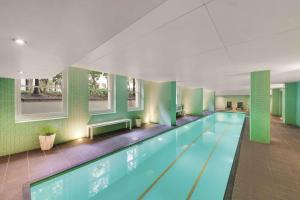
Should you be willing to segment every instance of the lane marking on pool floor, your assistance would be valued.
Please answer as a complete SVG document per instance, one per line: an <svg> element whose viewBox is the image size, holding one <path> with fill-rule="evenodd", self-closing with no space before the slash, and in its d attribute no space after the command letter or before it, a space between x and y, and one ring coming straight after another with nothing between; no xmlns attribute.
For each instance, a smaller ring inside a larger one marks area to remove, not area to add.
<svg viewBox="0 0 300 200"><path fill-rule="evenodd" d="M145 196L156 184L168 171L171 168L192 146L194 144L201 138L204 133L208 131L211 127L211 126L207 128L191 142L186 148L182 151L181 152L165 169L154 181L138 198L138 200L142 200Z"/></svg>
<svg viewBox="0 0 300 200"><path fill-rule="evenodd" d="M210 153L206 161L205 160L205 164L202 167L190 191L189 192L187 197L186 200L190 200L191 199L194 192L197 187L199 182L205 171L209 162L218 146L220 144L221 140L224 136L227 132L228 134L228 129L232 126L227 126L223 133L224 134L222 134L218 137L217 141L213 147L213 148Z"/></svg>

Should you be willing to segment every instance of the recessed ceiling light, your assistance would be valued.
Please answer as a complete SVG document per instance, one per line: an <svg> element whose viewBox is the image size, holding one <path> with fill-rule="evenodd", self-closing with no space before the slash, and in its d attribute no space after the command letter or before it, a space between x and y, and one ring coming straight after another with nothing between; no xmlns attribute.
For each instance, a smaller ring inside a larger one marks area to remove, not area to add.
<svg viewBox="0 0 300 200"><path fill-rule="evenodd" d="M12 39L16 44L20 45L24 45L28 43L24 40L19 38L14 38Z"/></svg>
<svg viewBox="0 0 300 200"><path fill-rule="evenodd" d="M19 71L19 74L23 74L24 72L23 71Z"/></svg>

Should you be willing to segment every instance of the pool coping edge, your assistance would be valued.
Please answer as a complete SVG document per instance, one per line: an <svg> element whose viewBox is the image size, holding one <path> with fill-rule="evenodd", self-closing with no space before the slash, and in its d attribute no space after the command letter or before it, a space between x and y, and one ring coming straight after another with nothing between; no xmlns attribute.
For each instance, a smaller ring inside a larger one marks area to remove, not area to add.
<svg viewBox="0 0 300 200"><path fill-rule="evenodd" d="M240 151L242 144L243 137L245 137L247 115L245 115L245 116L239 139L239 140L234 157L234 159L231 168L228 180L227 181L226 189L223 198L223 200L231 200L232 198L232 196L234 185L237 169L239 161L240 153Z"/></svg>

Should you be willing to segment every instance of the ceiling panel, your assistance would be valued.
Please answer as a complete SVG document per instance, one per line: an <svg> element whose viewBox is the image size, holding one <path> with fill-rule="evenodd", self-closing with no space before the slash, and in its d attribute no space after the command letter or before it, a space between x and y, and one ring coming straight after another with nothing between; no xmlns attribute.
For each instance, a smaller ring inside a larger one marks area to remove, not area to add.
<svg viewBox="0 0 300 200"><path fill-rule="evenodd" d="M102 57L90 64L105 71L117 69L121 69L120 73L140 75L142 73L147 76L147 72L151 73L151 70L157 72L157 70L170 72L168 74L176 74L183 66L181 61L188 57L194 56L196 58L200 54L222 48L222 45L217 36L204 8L202 6L196 10L183 16L179 19L168 24L152 32L146 36L106 56ZM144 77L147 79L151 77ZM188 67L188 69L194 66Z"/></svg>
<svg viewBox="0 0 300 200"><path fill-rule="evenodd" d="M0 72L0 76L18 76L16 71L20 70L25 71L24 76L37 76L42 73L45 77L51 75L47 72L57 73L77 61L131 24L135 22L153 9L162 4L166 0L93 0L89 1L71 0L54 0L50 1L40 0L29 0L25 1L11 0L3 0L0 4L0 25L1 29L0 36L1 49ZM19 47L13 47L12 38L19 37L29 42L27 46ZM39 73L34 69L39 68ZM49 69L44 67L52 66Z"/></svg>
<svg viewBox="0 0 300 200"><path fill-rule="evenodd" d="M1 1L0 12L0 27L4 29L0 33L0 76L19 77L18 71L24 71L24 76L30 77L39 76L47 76L56 73L72 64L75 66L156 81L177 81L179 85L185 86L202 87L215 90L220 93L226 91L249 91L250 79L250 72L258 70L271 70L271 83L279 83L300 80L300 45L299 41L300 29L300 0L167 0L111 0L75 1L70 0L60 1L56 0L48 1L29 0L25 1ZM14 45L11 40L14 37L21 37L28 41L28 45L22 47Z"/></svg>
<svg viewBox="0 0 300 200"><path fill-rule="evenodd" d="M207 6L226 45L230 45L245 41L248 41L259 37L263 37L293 29L300 27L300 11L299 13L300 4L300 0L215 0L210 3Z"/></svg>
<svg viewBox="0 0 300 200"><path fill-rule="evenodd" d="M287 72L291 70L300 70L300 43L294 41L297 41L300 33L300 29L297 30L286 32L282 34L277 34L271 37L259 39L254 41L248 42L241 44L228 47L228 51L230 55L233 64L232 68L233 67L237 73L242 73L249 72L257 70L262 70L266 69L271 70L275 77L279 73ZM289 81L288 77L283 81Z"/></svg>
<svg viewBox="0 0 300 200"><path fill-rule="evenodd" d="M255 10L258 2L243 1L239 2L230 0L224 1L217 0L208 2L209 14L201 3L198 7L194 4L195 8L179 17L173 16L174 20L155 29L150 31L142 37L138 37L131 41L126 43L120 43L117 49L112 48L106 52L101 47L97 48L103 53L98 57L94 53L94 61L89 62L89 67L137 77L149 80L161 81L176 80L179 85L187 86L202 87L219 91L226 91L239 90L248 91L250 83L250 71L268 69L272 71L272 82L277 83L281 81L289 81L296 79L294 74L285 72L290 68L297 70L297 64L299 60L300 43L296 43L299 33L297 28L293 29L297 24L293 23L283 26L285 20L289 21L286 16L287 12L282 13L276 17L280 18L279 23L275 23L273 18L268 18L268 12L266 14L268 23L275 25L261 29L261 21L253 22L256 27L252 27L250 31L243 29L244 24L241 19L251 20L249 12ZM174 5L170 4L163 10L166 13L173 9ZM227 29L232 29L228 37L224 33L223 26ZM280 78L276 73L278 70L285 73L284 78ZM221 16L224 12L219 6L227 10L229 16ZM231 16L237 19L236 24L225 20L231 20ZM275 2L275 7L269 8L277 11L278 2ZM222 18L223 21L219 22L215 20L215 16ZM209 13L213 18L215 24L210 20ZM221 35L221 41L218 36L217 32ZM224 38L228 38L223 45ZM266 2L260 5L267 6ZM254 32L252 28L258 28ZM254 21L260 20L255 17ZM243 9L250 9L244 12ZM225 43L226 48L223 48ZM293 16L297 14L294 12Z"/></svg>
<svg viewBox="0 0 300 200"><path fill-rule="evenodd" d="M74 65L85 67L87 66L94 67L97 60L101 59L106 56L111 54L115 54L116 50L118 52L127 48L130 46L140 42L144 38L150 35L154 32L158 31L173 22L196 10L203 5L202 0L184 0L186 1L178 0L169 0L157 8L150 12L142 18L135 23L128 27L118 34L91 52L83 58Z"/></svg>

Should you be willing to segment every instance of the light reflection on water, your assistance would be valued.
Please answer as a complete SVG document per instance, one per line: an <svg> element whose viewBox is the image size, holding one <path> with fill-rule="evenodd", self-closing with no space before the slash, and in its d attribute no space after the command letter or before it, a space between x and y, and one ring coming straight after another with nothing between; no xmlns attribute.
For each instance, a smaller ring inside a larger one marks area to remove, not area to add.
<svg viewBox="0 0 300 200"><path fill-rule="evenodd" d="M137 168L138 162L138 150L137 146L132 147L134 148L128 150L127 153L127 167L128 171L131 171Z"/></svg>
<svg viewBox="0 0 300 200"><path fill-rule="evenodd" d="M93 167L90 167L88 171L89 171L89 178L90 182L89 187L89 197L93 197L94 196L102 190L108 187L109 185L109 175L110 165L109 160L104 160L104 161L99 163Z"/></svg>

